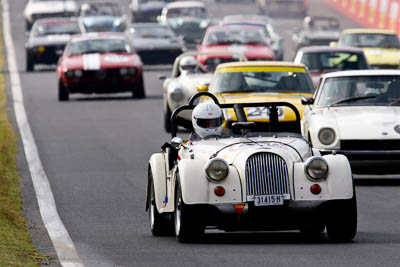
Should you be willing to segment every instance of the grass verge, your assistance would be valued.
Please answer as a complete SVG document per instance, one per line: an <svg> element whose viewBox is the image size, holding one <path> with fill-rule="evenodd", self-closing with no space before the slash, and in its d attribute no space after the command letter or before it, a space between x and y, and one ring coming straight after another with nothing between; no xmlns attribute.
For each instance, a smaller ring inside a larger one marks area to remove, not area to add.
<svg viewBox="0 0 400 267"><path fill-rule="evenodd" d="M17 138L7 116L6 107L5 82L4 73L0 73L0 266L39 266L41 262L50 259L39 253L33 244L26 223L23 213L22 201L20 191L20 184L21 180L16 167L17 143ZM0 37L0 70L3 70L4 64L3 41ZM2 26L0 23L0 30Z"/></svg>

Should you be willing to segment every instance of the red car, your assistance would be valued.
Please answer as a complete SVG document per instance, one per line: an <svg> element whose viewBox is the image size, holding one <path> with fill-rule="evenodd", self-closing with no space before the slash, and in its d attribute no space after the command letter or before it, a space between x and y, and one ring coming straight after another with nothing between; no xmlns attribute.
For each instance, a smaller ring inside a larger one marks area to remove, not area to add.
<svg viewBox="0 0 400 267"><path fill-rule="evenodd" d="M142 73L142 63L140 58L136 53L128 36L122 33L90 33L88 34L74 35L69 41L59 62L57 68L57 74L59 82L59 101L65 101L69 100L69 94L76 93L90 94L95 93L107 93L132 92L134 98L145 98L145 92Z"/></svg>
<svg viewBox="0 0 400 267"><path fill-rule="evenodd" d="M215 68L217 64L238 60L226 55L218 55L217 52L234 52L243 54L248 60L275 60L276 56L270 47L260 27L243 25L220 25L209 27L206 32L201 43L198 47L198 52L217 53L214 55L203 55L198 57L200 63L209 68Z"/></svg>

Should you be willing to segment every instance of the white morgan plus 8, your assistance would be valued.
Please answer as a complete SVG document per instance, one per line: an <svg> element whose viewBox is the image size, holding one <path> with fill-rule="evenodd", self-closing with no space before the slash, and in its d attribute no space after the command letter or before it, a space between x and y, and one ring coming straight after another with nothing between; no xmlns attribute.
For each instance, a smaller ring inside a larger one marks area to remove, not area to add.
<svg viewBox="0 0 400 267"><path fill-rule="evenodd" d="M190 242L198 240L204 233L206 229L218 229L226 231L291 230L299 230L309 234L321 234L326 226L328 238L332 241L350 241L355 237L357 230L357 209L356 198L350 165L345 156L336 154L321 156L300 134L300 114L293 104L284 102L220 104L215 96L207 92L202 92L193 96L187 104L176 109L171 116L171 125L172 141L162 146L161 152L151 155L148 167L148 183L146 209L149 213L151 233L155 236L167 235L174 233L179 242ZM223 129L222 133L204 138L193 133L187 141L177 136L177 117L181 111L194 110L197 97L209 97L223 111L228 108L235 111L238 121L232 125L232 129ZM248 122L243 108L258 106L268 107L270 111L270 122L264 132L252 132L253 122ZM297 129L295 133L279 132L278 107L289 107L295 112L297 119Z"/></svg>

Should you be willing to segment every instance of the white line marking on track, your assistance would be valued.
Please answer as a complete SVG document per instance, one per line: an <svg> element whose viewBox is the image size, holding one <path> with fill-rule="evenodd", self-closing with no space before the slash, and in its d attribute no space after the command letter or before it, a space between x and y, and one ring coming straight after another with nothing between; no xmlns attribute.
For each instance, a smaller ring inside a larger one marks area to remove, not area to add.
<svg viewBox="0 0 400 267"><path fill-rule="evenodd" d="M13 99L14 110L27 161L35 190L42 219L45 226L54 246L60 262L63 267L82 267L84 266L68 233L57 212L54 197L47 177L44 171L27 117L24 105L23 96L16 60L14 46L11 34L11 27L9 5L9 0L2 0L3 14L3 29L6 51L7 49L7 57L8 67L10 75L11 87Z"/></svg>

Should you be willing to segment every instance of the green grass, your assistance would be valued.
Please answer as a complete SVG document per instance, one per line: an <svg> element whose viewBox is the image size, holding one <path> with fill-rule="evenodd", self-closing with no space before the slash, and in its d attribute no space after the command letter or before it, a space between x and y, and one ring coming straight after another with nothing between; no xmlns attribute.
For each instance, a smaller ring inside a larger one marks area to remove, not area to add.
<svg viewBox="0 0 400 267"><path fill-rule="evenodd" d="M20 191L20 182L21 180L16 167L17 143L17 138L7 116L6 107L5 84L5 78L3 73L0 73L0 266L40 266L41 262L50 259L39 253L33 244L22 211L23 211L22 202ZM3 70L4 57L3 50L3 43L0 39L0 70Z"/></svg>

